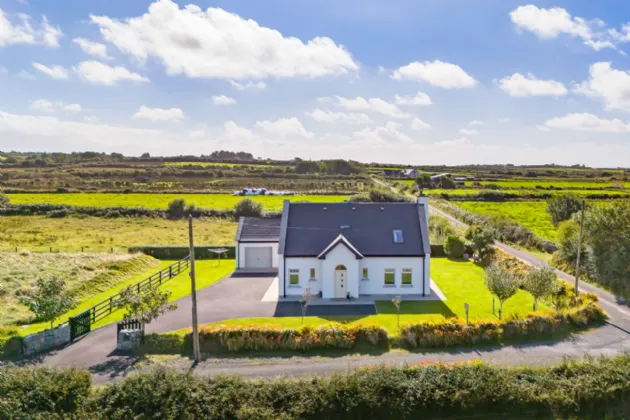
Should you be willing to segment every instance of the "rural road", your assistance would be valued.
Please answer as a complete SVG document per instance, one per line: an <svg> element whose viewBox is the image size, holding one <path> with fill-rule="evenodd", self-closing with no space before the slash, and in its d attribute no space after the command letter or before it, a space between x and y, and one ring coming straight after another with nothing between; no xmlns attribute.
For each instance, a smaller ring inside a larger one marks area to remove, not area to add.
<svg viewBox="0 0 630 420"><path fill-rule="evenodd" d="M600 297L600 303L609 316L609 323L599 328L564 340L511 346L412 353L396 351L375 355L358 355L334 357L287 357L209 358L193 368L197 374L211 376L221 374L237 375L248 378L271 378L279 376L300 376L329 375L365 366L383 364L399 365L406 363L412 364L428 360L450 362L476 360L505 365L541 365L559 362L565 357L610 356L622 353L630 353L630 308L613 294L581 281L579 290L597 293ZM32 360L31 363L82 368L91 371L94 383L99 384L117 380L143 367L138 358L119 354L115 351L116 339L116 324L95 330L79 341L63 349ZM207 323L242 317L270 317L276 314L276 303L261 302L261 298L271 283L271 278L245 278L231 277L198 292L199 323ZM148 332L165 332L190 326L191 312L191 301L189 296L178 301L179 308L174 312L166 314L146 328ZM496 243L502 250L530 264L540 266L546 263L530 254L501 243ZM170 362L171 366L184 370L192 369L191 361L185 357ZM467 226L441 210L431 207L431 211L444 217L463 228ZM563 280L574 281L574 277L558 270L558 274Z"/></svg>

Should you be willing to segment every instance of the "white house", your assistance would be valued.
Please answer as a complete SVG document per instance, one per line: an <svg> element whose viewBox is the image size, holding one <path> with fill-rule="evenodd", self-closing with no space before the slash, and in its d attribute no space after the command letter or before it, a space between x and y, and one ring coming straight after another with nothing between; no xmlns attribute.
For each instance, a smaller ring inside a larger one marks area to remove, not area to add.
<svg viewBox="0 0 630 420"><path fill-rule="evenodd" d="M362 295L401 295L410 294L428 296L430 292L430 246L428 234L428 197L421 196L416 203L296 203L284 202L278 249L278 292L280 297L302 295L308 286L313 294L320 294L324 298L339 298L358 297Z"/></svg>
<svg viewBox="0 0 630 420"><path fill-rule="evenodd" d="M275 272L278 268L278 244L280 232L281 218L270 218L240 217L236 235L236 269L240 272Z"/></svg>

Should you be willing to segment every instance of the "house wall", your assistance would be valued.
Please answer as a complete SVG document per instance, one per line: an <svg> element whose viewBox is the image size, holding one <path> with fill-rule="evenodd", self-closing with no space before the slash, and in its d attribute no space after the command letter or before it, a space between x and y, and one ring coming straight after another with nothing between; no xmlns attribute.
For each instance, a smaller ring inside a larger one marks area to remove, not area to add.
<svg viewBox="0 0 630 420"><path fill-rule="evenodd" d="M430 257L368 257L358 260L344 245L339 245L329 253L323 261L316 258L286 258L286 267L283 267L283 259L280 255L279 267L279 295L284 296L283 276L286 282L286 295L302 295L308 286L313 294L318 294L321 290L323 298L334 298L335 267L340 264L345 266L348 274L347 291L355 297L365 294L369 295L390 294L423 294L423 284L425 295L430 295ZM384 277L385 269L396 269L394 287L384 285ZM300 269L300 283L297 287L289 285L289 269ZM402 285L402 268L412 268L412 286ZM362 268L368 268L369 280L361 280ZM316 268L316 279L310 280L310 268Z"/></svg>
<svg viewBox="0 0 630 420"><path fill-rule="evenodd" d="M277 269L278 265L278 242L261 242L253 243L243 242L239 242L236 248L236 252L237 268L245 268L245 248L250 247L272 247L272 267Z"/></svg>

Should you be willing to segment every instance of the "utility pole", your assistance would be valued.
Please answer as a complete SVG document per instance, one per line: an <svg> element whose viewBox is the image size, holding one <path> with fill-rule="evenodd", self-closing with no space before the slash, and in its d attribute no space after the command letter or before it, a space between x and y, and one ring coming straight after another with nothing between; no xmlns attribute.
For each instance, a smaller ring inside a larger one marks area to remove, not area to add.
<svg viewBox="0 0 630 420"><path fill-rule="evenodd" d="M195 266L195 259L193 235L193 224L192 215L189 215L189 235L190 257L190 269L191 287L192 291L191 295L192 301L192 312L193 346L194 358L196 363L199 363L201 359L200 353L199 332L198 328L197 307L196 287Z"/></svg>
<svg viewBox="0 0 630 420"><path fill-rule="evenodd" d="M576 263L575 278L575 290L576 298L579 294L579 290L578 287L580 266L581 252L583 232L584 221L585 217L585 200L583 200L582 205L580 228L578 242L577 259Z"/></svg>

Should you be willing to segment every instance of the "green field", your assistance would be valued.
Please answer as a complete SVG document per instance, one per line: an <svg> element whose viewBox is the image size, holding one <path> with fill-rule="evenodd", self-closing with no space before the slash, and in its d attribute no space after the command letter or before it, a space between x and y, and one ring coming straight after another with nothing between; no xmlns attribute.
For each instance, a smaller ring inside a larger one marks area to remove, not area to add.
<svg viewBox="0 0 630 420"><path fill-rule="evenodd" d="M612 188L618 186L623 187L627 189L630 188L630 182L590 181L592 180L552 180L546 179L544 180L517 180L485 181L481 181L482 185L494 184L506 189L517 189L521 188L526 189L536 189L536 187L548 188L551 187L567 189L582 189L597 190L605 188Z"/></svg>
<svg viewBox="0 0 630 420"><path fill-rule="evenodd" d="M83 246L84 251L92 251L110 252L112 248L116 252L127 252L127 248L131 246L162 245L175 246L188 246L188 223L184 220L168 220L156 218L120 218L112 219L89 217L82 218L70 217L60 219L41 216L8 216L0 218L0 250L22 250L46 252L52 247L54 251L79 252ZM194 220L195 240L198 245L233 245L237 223L221 219Z"/></svg>
<svg viewBox="0 0 630 420"><path fill-rule="evenodd" d="M234 163L212 162L165 162L164 165L169 166L180 167L192 165L192 166L209 167L226 167L230 168L244 166L250 166L258 168L268 168L273 167L273 165L258 163Z"/></svg>
<svg viewBox="0 0 630 420"><path fill-rule="evenodd" d="M551 190L529 189L513 189L491 190L487 190L471 188L459 188L450 190L446 189L428 189L424 192L429 195L447 194L451 196L464 195L476 195L483 191L486 192L502 192L506 194L523 195L540 195L540 196L549 194L554 195L560 195L571 194L579 196L583 196L593 194L605 194L611 196L617 196L621 197L628 196L628 191L610 190L591 190L585 189L563 190Z"/></svg>
<svg viewBox="0 0 630 420"><path fill-rule="evenodd" d="M464 321L465 317L464 303L468 303L470 307L470 320L499 320L492 312L492 296L485 286L483 278L483 269L471 262L456 261L444 258L431 258L431 276L446 297L447 301L405 301L403 296L400 319L401 326L414 322L442 320L446 317L455 317ZM396 309L391 301L377 301L377 308L378 314L361 317L356 316L336 317L309 317L305 318L305 324L315 326L337 321L364 323L377 323L386 328L391 336L398 336ZM515 315L523 315L532 311L533 299L527 292L519 290L516 295L509 299L504 305L504 317ZM275 318L244 318L220 322L217 324L233 324L237 325L258 324L274 324L289 327L298 327L302 325L300 317L279 317ZM540 310L550 310L549 306L544 303L540 305ZM182 330L177 333L184 334L189 330Z"/></svg>
<svg viewBox="0 0 630 420"><path fill-rule="evenodd" d="M225 210L233 208L235 204L241 201L244 197L225 194L145 194L135 193L125 194L103 193L61 193L55 194L44 193L40 194L8 194L12 204L53 204L79 206L112 207L141 207L153 209L165 209L172 200L179 199L184 199L187 204L193 204L201 208ZM292 196L251 196L253 200L263 204L265 210L281 210L284 200L289 200L295 202L305 201L310 202L342 202L348 199L348 196L332 195L294 195Z"/></svg>
<svg viewBox="0 0 630 420"><path fill-rule="evenodd" d="M505 217L518 223L528 228L542 238L555 242L557 232L551 220L550 214L546 213L547 203L544 201L514 201L510 202L456 202L455 204L465 209L474 213Z"/></svg>

